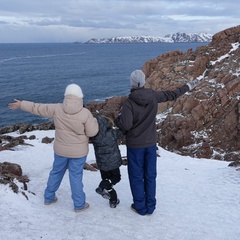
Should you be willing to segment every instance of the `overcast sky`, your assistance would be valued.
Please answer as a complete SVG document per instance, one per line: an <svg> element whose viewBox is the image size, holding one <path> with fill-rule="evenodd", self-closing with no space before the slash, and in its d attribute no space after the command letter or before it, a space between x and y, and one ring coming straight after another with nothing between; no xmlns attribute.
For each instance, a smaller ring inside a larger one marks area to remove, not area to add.
<svg viewBox="0 0 240 240"><path fill-rule="evenodd" d="M0 43L27 42L61 42L86 41L92 38L104 38L118 36L140 36L147 35L157 37L164 37L165 35L179 32L192 33L197 33L201 32L214 34L227 28L236 26L240 24L239 4L239 0L213 0L203 1L194 0L190 1L174 0L163 1L155 0L0 0Z"/></svg>

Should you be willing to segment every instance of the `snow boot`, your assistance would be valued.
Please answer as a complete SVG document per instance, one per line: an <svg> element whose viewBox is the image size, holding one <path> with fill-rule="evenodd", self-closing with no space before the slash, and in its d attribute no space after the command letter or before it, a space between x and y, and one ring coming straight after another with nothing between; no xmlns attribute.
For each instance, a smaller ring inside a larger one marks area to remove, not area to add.
<svg viewBox="0 0 240 240"><path fill-rule="evenodd" d="M112 188L109 190L108 191L110 195L109 206L112 208L116 208L116 207L120 202L121 201L117 198L117 194L115 190L115 189Z"/></svg>
<svg viewBox="0 0 240 240"><path fill-rule="evenodd" d="M110 199L110 193L105 189L100 188L102 187L97 187L95 191L96 191L96 193L100 194L103 198L108 199Z"/></svg>

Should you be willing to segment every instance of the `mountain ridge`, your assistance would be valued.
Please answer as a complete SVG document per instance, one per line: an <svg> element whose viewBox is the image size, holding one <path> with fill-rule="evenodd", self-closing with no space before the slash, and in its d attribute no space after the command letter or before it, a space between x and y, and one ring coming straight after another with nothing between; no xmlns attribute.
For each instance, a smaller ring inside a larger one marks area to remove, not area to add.
<svg viewBox="0 0 240 240"><path fill-rule="evenodd" d="M187 42L211 42L213 34L203 33L182 33L178 32L173 34L168 34L163 37L143 36L119 36L107 38L103 38L99 39L97 38L92 38L89 40L85 42L81 42L77 41L74 43L94 44L118 43L158 43L162 42L166 43Z"/></svg>

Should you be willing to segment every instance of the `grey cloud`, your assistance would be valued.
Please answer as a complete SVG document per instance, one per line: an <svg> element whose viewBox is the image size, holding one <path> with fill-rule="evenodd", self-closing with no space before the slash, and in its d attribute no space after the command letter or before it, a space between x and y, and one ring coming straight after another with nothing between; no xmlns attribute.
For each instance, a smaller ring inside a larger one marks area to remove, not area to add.
<svg viewBox="0 0 240 240"><path fill-rule="evenodd" d="M29 25L44 26L60 25L62 25L61 21L57 20L53 20L49 19L45 18L47 19L38 20L34 20L24 21L25 22L29 24Z"/></svg>
<svg viewBox="0 0 240 240"><path fill-rule="evenodd" d="M0 25L4 25L9 23L5 21L0 21Z"/></svg>
<svg viewBox="0 0 240 240"><path fill-rule="evenodd" d="M56 17L71 17L71 15L79 16L79 18L86 18L87 20L91 17L99 20L103 18L115 18L115 21L122 19L130 15L134 15L148 18L153 15L179 15L208 16L206 15L215 16L232 15L236 16L238 13L238 0L228 1L197 1L177 1L173 0L169 1L153 1L127 0L123 1L119 0L115 0L81 1L68 0L68 1L62 0L48 1L44 0L40 1L26 0L22 1L16 0L1 1L0 0L1 8L1 12L6 11L7 14L11 14L17 16L22 16L49 17L47 18Z"/></svg>
<svg viewBox="0 0 240 240"><path fill-rule="evenodd" d="M75 0L43 0L39 1L35 0L10 0L6 1L0 0L0 23L5 31L12 31L12 35L18 29L31 29L31 31L41 31L41 34L57 34L59 29L64 30L60 33L67 37L76 34L80 32L86 36L97 37L104 34L123 34L132 33L134 34L162 36L169 33L174 33L179 31L190 32L205 32L214 33L218 31L234 25L239 24L240 20L238 11L239 0L234 0L230 1L222 0L217 1L213 0L208 1L204 0L200 2L195 0L189 1L173 0L169 1L149 0L91 0L87 1ZM7 29L2 26L15 25L14 27ZM62 32L67 30L67 35Z"/></svg>

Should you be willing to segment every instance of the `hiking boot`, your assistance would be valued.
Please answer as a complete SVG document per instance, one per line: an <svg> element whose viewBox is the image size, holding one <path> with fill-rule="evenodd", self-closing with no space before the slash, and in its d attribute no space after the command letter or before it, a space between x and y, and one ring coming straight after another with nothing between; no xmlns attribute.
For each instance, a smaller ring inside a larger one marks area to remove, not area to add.
<svg viewBox="0 0 240 240"><path fill-rule="evenodd" d="M117 201L113 201L109 200L109 204L111 208L116 208L116 207L120 202L120 201L118 198Z"/></svg>
<svg viewBox="0 0 240 240"><path fill-rule="evenodd" d="M134 204L131 204L131 210L135 212L136 213L138 213L134 206Z"/></svg>
<svg viewBox="0 0 240 240"><path fill-rule="evenodd" d="M58 198L56 196L52 201L48 202L44 202L44 205L50 205L57 202Z"/></svg>
<svg viewBox="0 0 240 240"><path fill-rule="evenodd" d="M131 204L131 210L136 213L143 216L147 214L142 214L138 212L135 208L134 204Z"/></svg>
<svg viewBox="0 0 240 240"><path fill-rule="evenodd" d="M89 206L89 203L86 202L84 207L81 209L74 209L74 212L79 213L77 212L81 212L89 208L90 204Z"/></svg>
<svg viewBox="0 0 240 240"><path fill-rule="evenodd" d="M97 187L95 191L96 191L96 193L100 194L103 198L108 199L110 199L110 194L106 189L102 189L99 187Z"/></svg>

